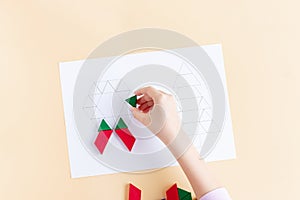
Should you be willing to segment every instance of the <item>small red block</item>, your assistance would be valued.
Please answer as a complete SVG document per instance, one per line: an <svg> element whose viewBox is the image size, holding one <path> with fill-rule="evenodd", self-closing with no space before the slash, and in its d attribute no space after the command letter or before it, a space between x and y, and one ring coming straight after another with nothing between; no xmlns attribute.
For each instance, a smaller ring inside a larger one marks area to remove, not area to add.
<svg viewBox="0 0 300 200"><path fill-rule="evenodd" d="M178 190L177 188L177 184L174 184L173 186L166 191L167 200L179 200Z"/></svg>
<svg viewBox="0 0 300 200"><path fill-rule="evenodd" d="M130 184L129 187L129 200L141 200L141 190L136 187L132 184Z"/></svg>
<svg viewBox="0 0 300 200"><path fill-rule="evenodd" d="M115 129L115 131L120 138L126 146L127 147L129 151L131 151L136 139L135 138L130 132L129 129L125 128L123 129Z"/></svg>
<svg viewBox="0 0 300 200"><path fill-rule="evenodd" d="M113 131L114 130L103 130L101 131L100 131L94 143L97 148L102 155L103 153L103 152Z"/></svg>

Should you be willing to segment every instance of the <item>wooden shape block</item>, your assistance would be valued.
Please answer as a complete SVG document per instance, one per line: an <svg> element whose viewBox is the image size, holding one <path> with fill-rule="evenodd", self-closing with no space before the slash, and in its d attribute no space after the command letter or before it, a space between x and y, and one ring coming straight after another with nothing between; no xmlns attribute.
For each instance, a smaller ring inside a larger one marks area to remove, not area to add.
<svg viewBox="0 0 300 200"><path fill-rule="evenodd" d="M99 126L98 131L98 132L102 130L111 130L111 129L107 123L103 118Z"/></svg>
<svg viewBox="0 0 300 200"><path fill-rule="evenodd" d="M130 184L129 187L129 200L141 200L141 190L132 184Z"/></svg>
<svg viewBox="0 0 300 200"><path fill-rule="evenodd" d="M173 186L166 191L167 200L179 200L179 197L177 188L177 184L174 184Z"/></svg>
<svg viewBox="0 0 300 200"><path fill-rule="evenodd" d="M114 130L104 130L100 131L94 143L97 148L102 155L103 153L105 148L111 135L113 131Z"/></svg>
<svg viewBox="0 0 300 200"><path fill-rule="evenodd" d="M136 139L135 138L130 132L127 127L123 129L116 129L115 131L125 145L129 151L131 151Z"/></svg>
<svg viewBox="0 0 300 200"><path fill-rule="evenodd" d="M116 129L124 129L128 128L123 119L121 118L120 118L117 124Z"/></svg>
<svg viewBox="0 0 300 200"><path fill-rule="evenodd" d="M181 200L192 200L192 198L191 193L180 188L178 188L178 192L179 198Z"/></svg>
<svg viewBox="0 0 300 200"><path fill-rule="evenodd" d="M136 107L137 101L137 96L135 95L131 97L125 100L125 101L131 105L131 106Z"/></svg>

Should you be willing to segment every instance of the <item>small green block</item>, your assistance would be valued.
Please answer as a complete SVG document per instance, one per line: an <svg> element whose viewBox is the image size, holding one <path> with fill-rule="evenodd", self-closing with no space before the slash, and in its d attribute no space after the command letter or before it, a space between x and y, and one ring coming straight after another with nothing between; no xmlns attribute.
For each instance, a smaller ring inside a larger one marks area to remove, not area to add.
<svg viewBox="0 0 300 200"><path fill-rule="evenodd" d="M98 131L98 132L102 130L111 130L111 129L104 119L103 118L99 126Z"/></svg>
<svg viewBox="0 0 300 200"><path fill-rule="evenodd" d="M131 105L131 106L136 107L137 100L137 96L135 95L125 100L127 102Z"/></svg>
<svg viewBox="0 0 300 200"><path fill-rule="evenodd" d="M128 128L126 124L125 123L122 118L120 118L117 124L116 129L124 129Z"/></svg>
<svg viewBox="0 0 300 200"><path fill-rule="evenodd" d="M179 198L181 200L192 200L192 198L191 193L180 188L178 188L178 192Z"/></svg>

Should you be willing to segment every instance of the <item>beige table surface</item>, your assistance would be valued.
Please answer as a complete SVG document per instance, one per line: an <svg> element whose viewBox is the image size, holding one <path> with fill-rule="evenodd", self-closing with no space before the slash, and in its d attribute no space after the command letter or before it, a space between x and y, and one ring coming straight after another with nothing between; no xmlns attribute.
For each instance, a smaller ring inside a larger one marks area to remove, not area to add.
<svg viewBox="0 0 300 200"><path fill-rule="evenodd" d="M83 59L99 44L112 36L128 30L145 27L153 27L170 29L184 34L201 44L222 43L223 49L238 159L212 163L208 165L219 179L228 189L234 199L251 200L263 200L300 199L299 189L300 185L300 67L299 56L300 36L300 21L299 2L290 0L283 1L239 0L220 1L118 0L87 0L83 1L75 0L0 0L0 92L1 97L0 126L0 200L39 200L68 199L72 200L125 199L127 192L126 183L133 182L143 190L143 200L155 200L163 196L165 190L176 181L184 189L192 189L178 166L143 175L122 174L99 176L71 180L70 176L58 63L64 61Z"/></svg>

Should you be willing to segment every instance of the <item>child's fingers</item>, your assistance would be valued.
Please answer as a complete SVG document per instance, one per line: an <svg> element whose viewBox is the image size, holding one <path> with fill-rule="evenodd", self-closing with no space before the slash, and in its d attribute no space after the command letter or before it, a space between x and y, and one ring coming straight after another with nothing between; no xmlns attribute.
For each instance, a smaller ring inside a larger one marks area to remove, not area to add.
<svg viewBox="0 0 300 200"><path fill-rule="evenodd" d="M154 102L152 101L148 101L144 103L139 106L138 109L144 111L145 109L154 105Z"/></svg>
<svg viewBox="0 0 300 200"><path fill-rule="evenodd" d="M141 105L142 104L146 102L145 98L141 97L142 98L137 99L137 104Z"/></svg>
<svg viewBox="0 0 300 200"><path fill-rule="evenodd" d="M153 99L147 95L145 95L141 97L137 100L137 104L141 105L142 104L148 101L151 101Z"/></svg>
<svg viewBox="0 0 300 200"><path fill-rule="evenodd" d="M154 107L152 106L149 107L143 110L144 113L147 113Z"/></svg>

